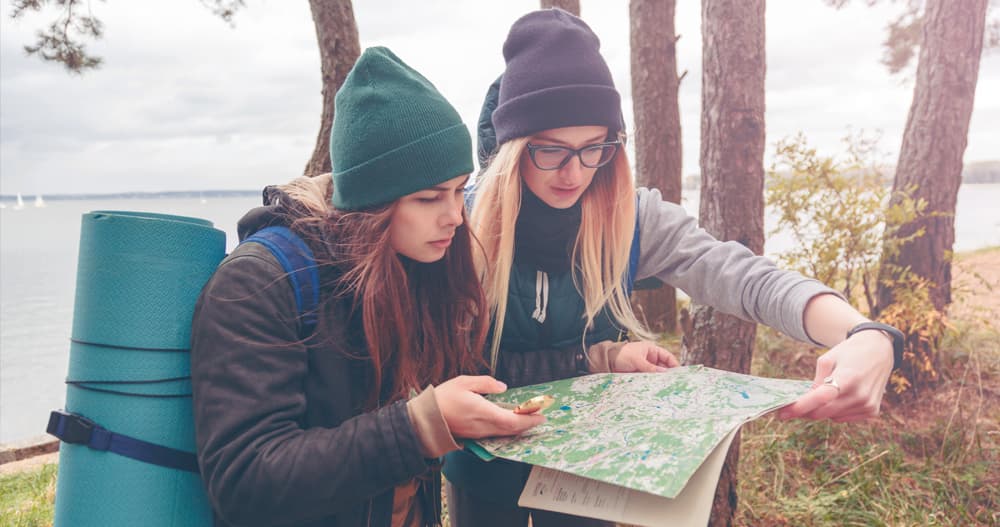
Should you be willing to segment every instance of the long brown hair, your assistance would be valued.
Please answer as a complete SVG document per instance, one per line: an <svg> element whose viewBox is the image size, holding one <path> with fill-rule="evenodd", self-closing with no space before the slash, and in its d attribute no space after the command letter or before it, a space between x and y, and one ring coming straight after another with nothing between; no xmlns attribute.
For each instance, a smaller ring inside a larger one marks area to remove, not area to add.
<svg viewBox="0 0 1000 527"><path fill-rule="evenodd" d="M326 324L344 324L332 319L339 303L349 299L352 314L360 313L366 347L365 356L371 363L373 387L369 401L370 405L407 398L412 390L419 390L428 383L436 384L459 374L478 373L484 364L482 353L488 327L484 296L472 257L472 237L465 221L457 229L451 245L441 260L431 263L421 263L401 257L390 247L389 230L396 202L365 211L343 212L328 206L330 185L322 180L297 181L281 188L309 213L295 222L292 228L302 233L327 256L320 263L336 267L335 279L324 285L319 330Z"/></svg>

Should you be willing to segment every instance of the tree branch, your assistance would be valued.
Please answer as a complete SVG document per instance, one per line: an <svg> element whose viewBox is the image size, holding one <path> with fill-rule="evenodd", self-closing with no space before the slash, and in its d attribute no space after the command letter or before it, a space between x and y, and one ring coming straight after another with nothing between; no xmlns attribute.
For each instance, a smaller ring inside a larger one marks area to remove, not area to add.
<svg viewBox="0 0 1000 527"><path fill-rule="evenodd" d="M200 0L203 5L207 8L215 15L220 17L232 27L234 24L233 19L237 11L245 6L245 0Z"/></svg>

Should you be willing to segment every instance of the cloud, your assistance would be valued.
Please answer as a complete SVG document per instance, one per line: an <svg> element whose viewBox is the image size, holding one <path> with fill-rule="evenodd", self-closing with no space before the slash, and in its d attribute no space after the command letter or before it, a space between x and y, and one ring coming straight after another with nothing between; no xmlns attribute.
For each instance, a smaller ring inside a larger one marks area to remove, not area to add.
<svg viewBox="0 0 1000 527"><path fill-rule="evenodd" d="M316 36L307 2L248 2L231 28L194 0L165 3L114 0L91 7L106 24L106 39L88 46L106 59L102 69L78 77L24 55L20 48L54 15L50 12L11 22L6 1L0 9L0 193L43 193L226 188L252 189L299 175L314 147L322 103ZM889 8L869 9L860 4L838 12L818 2L774 1L767 5L767 121L769 142L802 129L819 149L834 154L848 128L884 130L883 150L898 150L913 88L888 75L878 61ZM503 67L501 47L511 22L538 6L537 1L482 2L365 0L353 2L363 46L388 45L435 84L473 127L486 89ZM679 70L688 72L680 88L685 174L698 171L701 64L700 10L697 4L680 3L677 16ZM596 30L622 96L627 123L632 123L627 2L583 2L583 16ZM966 160L995 158L1000 118L1000 57L984 55Z"/></svg>

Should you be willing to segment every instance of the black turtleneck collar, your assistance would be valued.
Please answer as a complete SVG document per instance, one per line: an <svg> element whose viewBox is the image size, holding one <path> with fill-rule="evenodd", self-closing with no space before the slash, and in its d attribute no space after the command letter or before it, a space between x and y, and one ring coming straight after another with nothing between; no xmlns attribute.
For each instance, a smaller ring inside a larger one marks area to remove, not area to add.
<svg viewBox="0 0 1000 527"><path fill-rule="evenodd" d="M571 254L574 242L579 229L581 218L581 206L579 200L571 207L564 209L557 209L549 206L533 193L526 185L522 185L522 197L520 211L516 222L514 258L516 262L534 265L539 269L548 273L556 273L565 272L571 269Z"/></svg>

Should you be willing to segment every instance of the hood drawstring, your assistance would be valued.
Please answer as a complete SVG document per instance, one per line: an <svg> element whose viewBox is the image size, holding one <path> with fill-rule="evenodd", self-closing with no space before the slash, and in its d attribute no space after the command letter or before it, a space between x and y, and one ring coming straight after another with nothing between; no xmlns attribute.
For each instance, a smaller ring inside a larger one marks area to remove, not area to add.
<svg viewBox="0 0 1000 527"><path fill-rule="evenodd" d="M549 292L549 280L548 275L545 271L538 270L536 273L536 288L535 309L532 315L533 319L540 323L544 323L546 317Z"/></svg>

